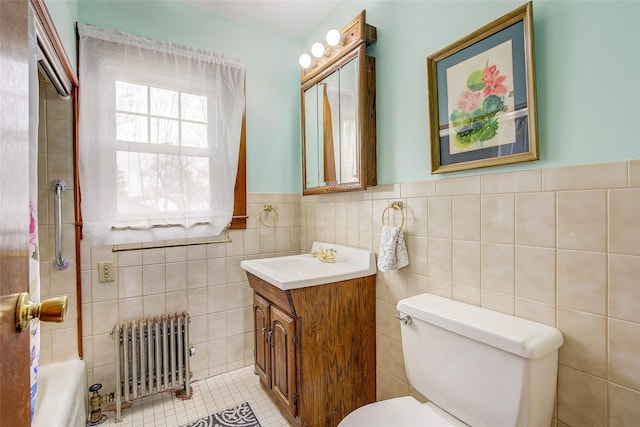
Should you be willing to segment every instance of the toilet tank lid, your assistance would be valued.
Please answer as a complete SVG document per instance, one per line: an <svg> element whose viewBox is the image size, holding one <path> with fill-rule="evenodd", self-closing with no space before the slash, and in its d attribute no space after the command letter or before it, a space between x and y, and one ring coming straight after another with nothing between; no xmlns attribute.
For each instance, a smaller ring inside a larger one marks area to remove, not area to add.
<svg viewBox="0 0 640 427"><path fill-rule="evenodd" d="M510 315L430 294L421 294L398 301L397 309L402 313L458 334L528 359L536 359L541 358L558 349L563 343L563 337L560 331L553 327Z"/></svg>

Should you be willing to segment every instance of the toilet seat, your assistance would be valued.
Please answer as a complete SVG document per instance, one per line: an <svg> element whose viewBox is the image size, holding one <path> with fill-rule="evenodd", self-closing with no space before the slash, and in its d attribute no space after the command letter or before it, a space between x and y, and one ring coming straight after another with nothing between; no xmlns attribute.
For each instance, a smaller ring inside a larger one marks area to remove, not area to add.
<svg viewBox="0 0 640 427"><path fill-rule="evenodd" d="M422 426L427 427L440 427L465 426L465 424L456 419L431 403L423 404L414 398L408 396L381 401L366 405L353 411L338 424L338 427L414 427Z"/></svg>

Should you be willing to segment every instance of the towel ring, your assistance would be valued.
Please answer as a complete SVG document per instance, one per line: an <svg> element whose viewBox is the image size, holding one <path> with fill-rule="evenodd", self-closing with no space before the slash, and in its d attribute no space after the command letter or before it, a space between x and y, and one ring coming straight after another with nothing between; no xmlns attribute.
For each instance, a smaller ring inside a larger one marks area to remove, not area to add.
<svg viewBox="0 0 640 427"><path fill-rule="evenodd" d="M403 205L402 201L395 201L385 208L382 214L382 224L385 225L385 216L387 212L390 208L394 210L399 210L402 216L402 220L400 228L402 229L404 225L405 220L405 216L403 210Z"/></svg>
<svg viewBox="0 0 640 427"><path fill-rule="evenodd" d="M275 228L278 222L279 216L277 210L271 205L264 205L260 212L259 219L260 223L264 226L270 228ZM263 220L263 213L265 212L274 212L275 214L275 221L271 224L266 224Z"/></svg>

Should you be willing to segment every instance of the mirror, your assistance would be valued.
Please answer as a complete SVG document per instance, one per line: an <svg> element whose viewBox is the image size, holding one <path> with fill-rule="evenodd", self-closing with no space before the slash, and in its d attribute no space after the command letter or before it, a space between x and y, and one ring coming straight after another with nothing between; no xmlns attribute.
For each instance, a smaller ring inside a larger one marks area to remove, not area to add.
<svg viewBox="0 0 640 427"><path fill-rule="evenodd" d="M360 43L354 44L354 33L349 34L349 28L353 27L354 21L364 22L364 13L347 26L347 34L352 37L352 43L333 58L326 59L325 63L308 73L306 80L303 72L301 91L302 123L303 183L303 195L319 194L344 191L363 190L368 186L376 185L375 112L375 59L366 55L366 41L364 36Z"/></svg>

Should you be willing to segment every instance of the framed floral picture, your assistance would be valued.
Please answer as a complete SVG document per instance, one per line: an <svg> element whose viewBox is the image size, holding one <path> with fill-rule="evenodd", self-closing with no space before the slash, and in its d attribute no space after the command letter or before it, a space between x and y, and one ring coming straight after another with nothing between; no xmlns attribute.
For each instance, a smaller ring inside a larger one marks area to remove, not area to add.
<svg viewBox="0 0 640 427"><path fill-rule="evenodd" d="M539 159L537 133L532 6L529 2L441 50L427 57L427 75L429 94L429 107L432 174L535 160Z"/></svg>

